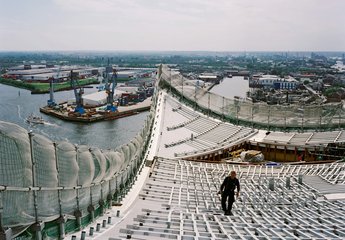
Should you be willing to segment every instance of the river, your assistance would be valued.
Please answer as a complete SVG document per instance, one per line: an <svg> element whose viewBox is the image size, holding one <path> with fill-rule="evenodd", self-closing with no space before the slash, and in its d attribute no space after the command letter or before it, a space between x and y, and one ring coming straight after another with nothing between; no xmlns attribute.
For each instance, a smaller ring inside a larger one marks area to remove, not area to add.
<svg viewBox="0 0 345 240"><path fill-rule="evenodd" d="M45 136L54 141L66 140L75 144L84 144L98 147L103 149L114 148L130 141L139 131L143 125L148 112L144 112L128 117L115 120L92 123L76 123L63 121L54 117L43 114L39 112L39 108L47 104L48 94L31 95L30 91L0 84L0 121L4 121L14 123L26 129ZM54 97L56 102L62 102L75 97L73 91L54 92ZM32 113L41 117L49 123L42 125L43 124L31 125L25 122L25 118ZM85 88L85 93L90 93L98 90L95 88Z"/></svg>
<svg viewBox="0 0 345 240"><path fill-rule="evenodd" d="M219 83L221 84L216 85L212 88L210 92L232 99L236 96L243 97L241 98L246 98L246 92L249 91L249 84L248 80L245 80L244 77L240 76L235 76L231 78L226 77Z"/></svg>

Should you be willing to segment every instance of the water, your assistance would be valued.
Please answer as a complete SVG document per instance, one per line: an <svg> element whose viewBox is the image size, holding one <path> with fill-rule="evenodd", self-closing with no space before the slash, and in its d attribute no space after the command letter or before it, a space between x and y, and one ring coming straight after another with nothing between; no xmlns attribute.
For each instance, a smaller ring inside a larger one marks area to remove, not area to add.
<svg viewBox="0 0 345 240"><path fill-rule="evenodd" d="M245 80L244 77L240 76L235 76L231 78L224 78L222 82L219 84L213 87L210 92L232 99L236 96L243 97L241 98L246 98L246 92L249 91L249 84L248 80Z"/></svg>
<svg viewBox="0 0 345 240"><path fill-rule="evenodd" d="M114 148L130 141L139 131L143 125L148 112L144 112L128 117L115 120L99 122L90 124L68 122L40 113L38 109L46 104L50 94L31 95L30 91L25 90L1 84L0 85L0 121L4 121L14 123L28 130L33 130L34 133L38 133L45 136L54 141L66 140L72 143L79 144L84 144L99 147L103 149ZM25 122L26 117L32 113L41 117L49 123L45 124L31 125ZM73 91L55 92L54 97L56 102L61 102L75 97ZM95 92L98 89L94 88L85 88L85 93Z"/></svg>

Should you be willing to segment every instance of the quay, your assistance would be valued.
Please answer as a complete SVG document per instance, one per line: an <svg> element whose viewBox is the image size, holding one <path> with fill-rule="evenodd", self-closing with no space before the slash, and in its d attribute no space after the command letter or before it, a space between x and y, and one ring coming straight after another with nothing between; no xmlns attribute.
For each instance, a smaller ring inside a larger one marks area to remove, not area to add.
<svg viewBox="0 0 345 240"><path fill-rule="evenodd" d="M65 104L59 104L57 108L56 107L52 108L53 107L45 106L40 108L40 112L47 114L66 121L76 122L89 123L108 120L112 120L133 115L137 114L137 113L149 110L151 106L151 102L152 102L151 98L147 98L142 102L140 102L134 105L124 106L119 106L116 112L104 111L89 111L82 115L75 113L67 111L65 107L61 106Z"/></svg>

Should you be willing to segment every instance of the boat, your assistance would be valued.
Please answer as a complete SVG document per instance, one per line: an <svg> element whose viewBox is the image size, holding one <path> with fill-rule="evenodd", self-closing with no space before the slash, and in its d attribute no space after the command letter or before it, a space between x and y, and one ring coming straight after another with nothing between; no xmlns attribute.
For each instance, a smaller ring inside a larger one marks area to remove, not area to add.
<svg viewBox="0 0 345 240"><path fill-rule="evenodd" d="M34 114L30 114L26 119L27 124L28 123L39 124L44 124L45 122L42 117L33 115Z"/></svg>
<svg viewBox="0 0 345 240"><path fill-rule="evenodd" d="M270 162L266 162L265 165L266 166L278 167L282 166L282 164L277 162L269 161Z"/></svg>

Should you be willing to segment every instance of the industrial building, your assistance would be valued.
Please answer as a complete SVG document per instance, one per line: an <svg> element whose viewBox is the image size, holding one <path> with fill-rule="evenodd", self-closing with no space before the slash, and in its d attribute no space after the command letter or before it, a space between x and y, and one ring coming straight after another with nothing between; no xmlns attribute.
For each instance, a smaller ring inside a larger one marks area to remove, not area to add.
<svg viewBox="0 0 345 240"><path fill-rule="evenodd" d="M275 75L259 75L261 76L257 76L251 77L253 78L249 80L249 86L253 88L257 88L274 89L278 90L279 89L286 89L290 90L295 89L299 86L300 83L297 80L290 76L285 78L281 78Z"/></svg>
<svg viewBox="0 0 345 240"><path fill-rule="evenodd" d="M219 83L221 77L215 74L209 73L204 73L200 75L199 74L198 79L202 80L206 82Z"/></svg>
<svg viewBox="0 0 345 240"><path fill-rule="evenodd" d="M2 76L5 78L18 79L29 82L49 82L52 78L59 82L67 81L71 70L80 78L85 78L93 76L98 75L103 72L104 72L105 68L101 67L100 68L80 66L75 65L71 66L41 65L22 65L17 67L11 68L7 73Z"/></svg>
<svg viewBox="0 0 345 240"><path fill-rule="evenodd" d="M119 80L128 80L133 79L144 78L151 77L153 72L152 70L142 69L131 69L127 70L118 70L117 72L117 76Z"/></svg>
<svg viewBox="0 0 345 240"><path fill-rule="evenodd" d="M308 116L308 122L299 116L297 105L289 115L281 108L263 109L270 106L240 103L200 89L196 94L194 86L184 86L183 75L172 79L168 67L162 67L159 72L150 112L140 132L129 142L115 149L103 149L61 141L55 142L42 135L30 132L14 124L0 121L0 170L0 197L1 209L0 234L6 239L17 237L24 239L89 239L97 240L142 239L345 239L344 219L345 209L345 166L344 162L345 124L341 115L332 123L333 117L338 115L330 105L312 106L311 113L316 109L327 110L326 114ZM223 214L219 192L223 180L232 171L236 171L241 187L231 214ZM249 162L236 162L226 157L234 151L249 147L253 150L261 151L267 162L253 164ZM253 111L249 106L255 107L257 111ZM279 118L286 122L281 124Z"/></svg>
<svg viewBox="0 0 345 240"><path fill-rule="evenodd" d="M141 131L128 143L114 149L103 149L82 145L77 145L64 141L54 142L39 134L30 132L14 124L0 122L0 152L1 156L0 195L1 210L0 233L3 239L21 238L78 239L110 240L125 239L344 239L345 197L345 164L341 161L344 157L345 132L340 124L342 117L331 123L329 117L335 110L319 116L327 118L323 129L320 122L307 122L312 131L306 131L304 122L298 121L300 117L296 110L289 116L279 108L273 115L275 119L267 127L254 123L256 116L261 125L269 112L257 105L260 111L255 112L238 102L204 92L200 88L196 93L194 87L182 85L183 77L172 79L168 68L163 68L160 72L150 111ZM232 215L224 215L218 193L223 180L233 169L237 172L241 185L241 191L234 204ZM258 164L233 162L226 158L231 149L240 149L248 146L262 152L268 162ZM234 105L256 115L249 116L244 112L237 112L234 122L229 117ZM288 121L281 125L276 119L280 117ZM293 125L289 132L284 132L289 125ZM280 164L270 162L282 159ZM298 159L302 152L304 160ZM309 115L309 121L314 119ZM226 104L226 108L219 106Z"/></svg>

